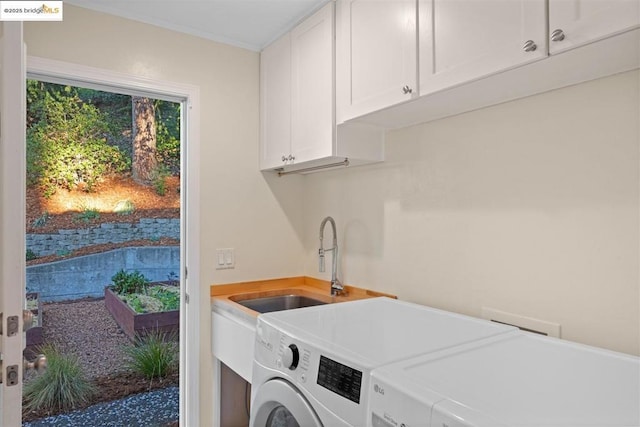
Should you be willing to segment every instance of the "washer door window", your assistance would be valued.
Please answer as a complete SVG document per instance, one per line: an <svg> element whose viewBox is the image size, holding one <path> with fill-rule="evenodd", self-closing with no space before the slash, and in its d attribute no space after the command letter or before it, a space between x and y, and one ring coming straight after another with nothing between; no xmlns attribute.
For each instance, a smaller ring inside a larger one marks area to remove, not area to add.
<svg viewBox="0 0 640 427"><path fill-rule="evenodd" d="M322 427L322 424L311 406L301 393L291 384L281 379L275 379L267 382L260 387L252 405L250 427Z"/></svg>

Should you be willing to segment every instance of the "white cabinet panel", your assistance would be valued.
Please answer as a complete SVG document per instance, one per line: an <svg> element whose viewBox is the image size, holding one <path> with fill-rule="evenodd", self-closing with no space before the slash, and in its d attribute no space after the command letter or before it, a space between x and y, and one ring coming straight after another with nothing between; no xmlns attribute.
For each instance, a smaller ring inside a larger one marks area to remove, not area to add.
<svg viewBox="0 0 640 427"><path fill-rule="evenodd" d="M547 53L545 0L419 0L420 62L420 94L423 95L473 80L546 57Z"/></svg>
<svg viewBox="0 0 640 427"><path fill-rule="evenodd" d="M408 100L417 95L417 74L416 59L417 55L416 36L416 0L345 0L339 3L341 58L339 71L341 86L339 90L340 98L338 102L338 123L374 111Z"/></svg>
<svg viewBox="0 0 640 427"><path fill-rule="evenodd" d="M334 135L334 27L333 9L330 4L296 27L291 33L292 57L292 120L291 153L295 157L294 162L299 163L324 157L331 156L333 151Z"/></svg>
<svg viewBox="0 0 640 427"><path fill-rule="evenodd" d="M251 384L254 353L255 335L255 326L250 326L240 321L214 311L212 314L212 354L218 359L237 373L248 382Z"/></svg>
<svg viewBox="0 0 640 427"><path fill-rule="evenodd" d="M640 0L549 0L549 31L551 36L550 51L553 54L640 26ZM562 34L552 35L555 30L561 30Z"/></svg>
<svg viewBox="0 0 640 427"><path fill-rule="evenodd" d="M290 34L287 34L262 51L260 61L260 112L261 116L260 125L260 169L267 169L283 165L282 157L290 155L291 133L291 43Z"/></svg>

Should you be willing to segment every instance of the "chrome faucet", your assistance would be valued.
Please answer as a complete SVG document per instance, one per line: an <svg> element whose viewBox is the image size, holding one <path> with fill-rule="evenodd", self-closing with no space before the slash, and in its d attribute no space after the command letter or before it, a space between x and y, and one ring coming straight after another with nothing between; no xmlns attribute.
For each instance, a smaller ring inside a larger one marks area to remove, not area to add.
<svg viewBox="0 0 640 427"><path fill-rule="evenodd" d="M320 240L320 247L318 252L319 256L319 272L325 272L325 252L332 251L332 264L331 287L331 295L336 296L341 294L344 288L342 283L337 279L337 267L338 251L336 227L335 222L332 217L328 216L322 220L320 227L320 232L319 236ZM323 233L327 222L330 222L333 233L333 247L329 249L323 249Z"/></svg>

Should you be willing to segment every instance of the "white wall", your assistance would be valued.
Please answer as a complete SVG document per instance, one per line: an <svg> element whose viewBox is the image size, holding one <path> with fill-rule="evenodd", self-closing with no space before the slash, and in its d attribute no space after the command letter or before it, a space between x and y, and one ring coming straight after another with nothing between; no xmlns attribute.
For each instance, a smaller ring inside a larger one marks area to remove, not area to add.
<svg viewBox="0 0 640 427"><path fill-rule="evenodd" d="M561 324L563 338L635 354L640 354L640 261L639 72L631 72L389 133L386 148L386 161L379 165L308 175L305 184L305 244L307 252L306 274L324 278L317 271L318 224L325 215L333 215L338 225L343 281L394 293L400 298L479 317L483 306Z"/></svg>
<svg viewBox="0 0 640 427"><path fill-rule="evenodd" d="M400 298L477 316L484 306L560 323L565 338L636 354L640 353L639 233L639 74L633 72L390 133L387 145L387 161L379 165L282 178L258 173L258 54L67 5L63 23L29 23L24 27L29 54L171 81L200 86L202 126L201 197L201 377L201 425L210 425L212 403L209 288L210 284L298 275L303 272L319 278L316 259L319 223L326 214L337 220L342 254L341 273L345 282L397 294ZM210 262L217 247L236 247L236 269L216 272Z"/></svg>
<svg viewBox="0 0 640 427"><path fill-rule="evenodd" d="M201 341L200 361L201 425L212 425L212 365L210 351L210 312L209 287L213 284L273 277L301 275L303 262L303 248L300 232L302 221L300 177L285 180L272 176L264 177L258 170L258 141L259 57L257 53L75 7L65 4L63 22L25 24L25 36L29 55L37 56L164 80L200 86L201 116L201 225L201 270L199 274L201 291L200 312ZM236 248L236 270L214 271L215 248Z"/></svg>

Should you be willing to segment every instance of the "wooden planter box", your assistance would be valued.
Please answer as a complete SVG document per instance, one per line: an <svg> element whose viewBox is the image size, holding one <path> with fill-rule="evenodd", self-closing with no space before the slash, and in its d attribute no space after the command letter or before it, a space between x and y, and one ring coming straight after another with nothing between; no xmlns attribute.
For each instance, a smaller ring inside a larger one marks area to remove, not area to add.
<svg viewBox="0 0 640 427"><path fill-rule="evenodd" d="M176 338L178 337L180 312L176 310L164 312L138 314L114 293L110 288L105 287L105 304L108 310L116 322L129 338L133 341L137 335L142 336L152 331L156 331L166 332L168 336L174 333Z"/></svg>
<svg viewBox="0 0 640 427"><path fill-rule="evenodd" d="M39 297L39 293L31 292L26 294L27 299L36 300L38 305L30 310L34 313L37 317L36 325L26 331L26 346L34 346L41 345L44 341L43 335L42 318L43 313L42 309L42 305L41 301Z"/></svg>

